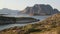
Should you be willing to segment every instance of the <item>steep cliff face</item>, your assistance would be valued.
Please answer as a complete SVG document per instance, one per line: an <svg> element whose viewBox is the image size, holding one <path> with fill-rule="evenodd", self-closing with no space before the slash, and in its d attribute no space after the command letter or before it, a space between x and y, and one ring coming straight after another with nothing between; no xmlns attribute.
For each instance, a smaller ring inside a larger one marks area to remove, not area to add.
<svg viewBox="0 0 60 34"><path fill-rule="evenodd" d="M23 13L31 15L50 15L60 12L56 9L54 9L49 5L39 4L35 4L33 7L29 7L25 8L25 11L24 9Z"/></svg>

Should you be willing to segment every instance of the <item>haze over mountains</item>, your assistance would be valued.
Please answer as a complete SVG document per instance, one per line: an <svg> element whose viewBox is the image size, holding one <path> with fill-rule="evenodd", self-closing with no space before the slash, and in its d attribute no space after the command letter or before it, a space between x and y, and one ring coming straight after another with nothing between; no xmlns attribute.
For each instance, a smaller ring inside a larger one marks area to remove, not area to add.
<svg viewBox="0 0 60 34"><path fill-rule="evenodd" d="M18 14L16 13L20 11L18 10L13 10L6 8L2 8L4 9L0 9L0 14Z"/></svg>
<svg viewBox="0 0 60 34"><path fill-rule="evenodd" d="M23 10L22 11L16 10L7 9L7 8L0 9L0 14L8 14L12 15L19 14L25 14L34 16L35 15L51 15L57 13L59 13L59 10L55 9L53 9L50 5L46 4L48 5L42 4L35 4L35 5L31 7L27 7Z"/></svg>
<svg viewBox="0 0 60 34"><path fill-rule="evenodd" d="M2 8L4 9L0 9L0 15L5 16L12 17L25 17L30 15L23 14L19 11L21 10L14 10L6 8ZM24 16L24 15L25 15L26 16Z"/></svg>

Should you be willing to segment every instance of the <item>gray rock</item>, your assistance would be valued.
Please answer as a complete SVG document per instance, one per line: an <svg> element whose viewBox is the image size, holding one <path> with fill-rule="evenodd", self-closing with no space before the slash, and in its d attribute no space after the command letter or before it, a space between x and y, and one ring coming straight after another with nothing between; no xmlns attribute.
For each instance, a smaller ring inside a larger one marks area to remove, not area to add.
<svg viewBox="0 0 60 34"><path fill-rule="evenodd" d="M28 7L26 8L21 12L29 15L51 15L57 13L58 13L60 12L56 9L53 9L50 5L40 4L36 4L32 7Z"/></svg>

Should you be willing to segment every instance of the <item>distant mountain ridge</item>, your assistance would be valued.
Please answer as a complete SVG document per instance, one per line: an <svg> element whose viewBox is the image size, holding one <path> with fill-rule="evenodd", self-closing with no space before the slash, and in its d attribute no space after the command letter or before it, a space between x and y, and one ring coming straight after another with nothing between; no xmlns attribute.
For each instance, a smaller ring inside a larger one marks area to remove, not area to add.
<svg viewBox="0 0 60 34"><path fill-rule="evenodd" d="M51 15L56 13L60 13L59 12L57 9L53 9L50 5L40 4L35 4L34 6L25 8L22 12L22 13L30 15Z"/></svg>
<svg viewBox="0 0 60 34"><path fill-rule="evenodd" d="M47 15L52 15L56 13L59 13L59 10L55 9L53 9L50 5L46 4L47 5L43 4L35 4L35 5L31 7L27 7L23 10L21 11L17 10L13 10L6 8L0 9L0 14L11 14L11 15L15 14L13 15L18 14L19 15L24 14L34 16L38 15L36 16Z"/></svg>
<svg viewBox="0 0 60 34"><path fill-rule="evenodd" d="M18 10L13 10L6 8L2 8L4 9L0 9L0 14L15 14L20 11Z"/></svg>

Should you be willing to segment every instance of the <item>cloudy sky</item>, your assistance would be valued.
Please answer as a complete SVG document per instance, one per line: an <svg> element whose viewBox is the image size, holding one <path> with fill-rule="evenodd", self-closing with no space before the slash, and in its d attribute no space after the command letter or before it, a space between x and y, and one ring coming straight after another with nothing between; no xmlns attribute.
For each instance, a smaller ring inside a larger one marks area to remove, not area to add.
<svg viewBox="0 0 60 34"><path fill-rule="evenodd" d="M60 10L60 0L0 0L0 9L5 8L7 8L15 10L22 10L28 6L33 6L35 4L49 4L54 8L58 8L56 9Z"/></svg>

